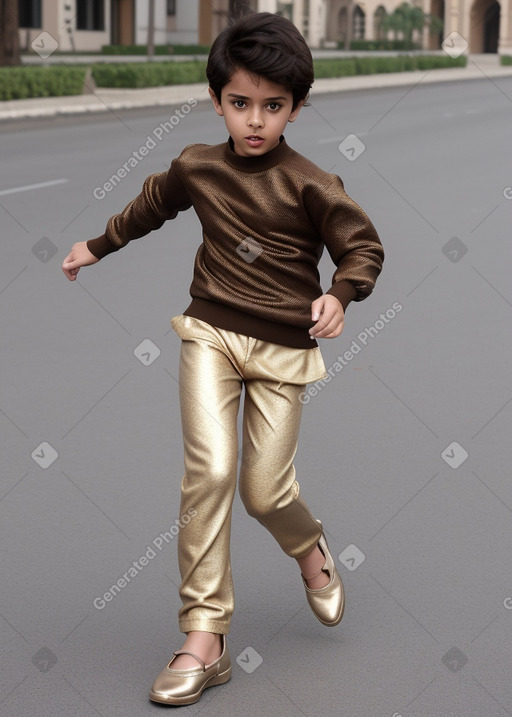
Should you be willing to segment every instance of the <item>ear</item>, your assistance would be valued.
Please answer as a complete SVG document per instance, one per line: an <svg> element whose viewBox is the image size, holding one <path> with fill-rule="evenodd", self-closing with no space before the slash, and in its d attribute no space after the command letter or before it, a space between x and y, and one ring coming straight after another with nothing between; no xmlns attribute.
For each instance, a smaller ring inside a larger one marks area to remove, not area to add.
<svg viewBox="0 0 512 717"><path fill-rule="evenodd" d="M224 116L224 113L221 105L219 102L217 97L215 93L212 89L213 88L209 87L208 90L210 96L212 100L216 113L220 116Z"/></svg>
<svg viewBox="0 0 512 717"><path fill-rule="evenodd" d="M299 102L295 108L291 113L288 119L288 122L294 122L298 115L306 100L305 99L300 101Z"/></svg>

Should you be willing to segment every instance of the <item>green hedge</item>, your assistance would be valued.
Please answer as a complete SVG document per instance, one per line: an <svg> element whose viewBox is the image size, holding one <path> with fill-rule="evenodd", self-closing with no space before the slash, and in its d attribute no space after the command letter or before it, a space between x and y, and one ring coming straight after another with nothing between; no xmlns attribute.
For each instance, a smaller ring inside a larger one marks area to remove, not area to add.
<svg viewBox="0 0 512 717"><path fill-rule="evenodd" d="M154 49L156 55L194 55L201 54L208 55L210 47L206 45L179 45L156 45ZM147 45L106 45L101 48L102 54L111 55L147 55Z"/></svg>
<svg viewBox="0 0 512 717"><path fill-rule="evenodd" d="M501 58L501 65L512 65L512 56L506 56L502 55Z"/></svg>
<svg viewBox="0 0 512 717"><path fill-rule="evenodd" d="M92 70L97 87L122 88L138 88L206 82L205 63L201 61L186 62L130 63L94 64ZM465 66L467 61L465 56L453 59L448 56L403 56L394 57L371 57L320 59L314 61L316 79L346 76L406 71Z"/></svg>
<svg viewBox="0 0 512 717"><path fill-rule="evenodd" d="M205 73L206 63L199 61L129 63L96 64L92 66L92 74L97 87L122 88L138 88L206 82L206 77Z"/></svg>
<svg viewBox="0 0 512 717"><path fill-rule="evenodd" d="M416 43L409 43L403 40L353 40L350 44L350 50L355 51L408 51L421 49L420 45ZM344 42L338 42L338 49L344 49Z"/></svg>
<svg viewBox="0 0 512 717"><path fill-rule="evenodd" d="M53 66L33 67L25 66L23 67L0 68L0 101L4 101L37 97L60 96L78 95L82 93L86 72L86 67L63 67Z"/></svg>
<svg viewBox="0 0 512 717"><path fill-rule="evenodd" d="M393 57L370 57L348 58L318 59L314 61L316 79L371 74L431 69L455 67L466 67L467 59L465 55L455 59L448 56L404 56Z"/></svg>
<svg viewBox="0 0 512 717"><path fill-rule="evenodd" d="M93 79L98 87L119 88L138 88L197 83L206 83L205 61L186 61L184 62L110 63L96 64L92 66ZM75 95L81 94L86 74L86 67L78 66L69 67L49 66L37 67L26 66L10 68L0 68L0 101L37 97ZM356 75L466 66L467 59L465 55L454 59L447 56L414 56L405 55L396 57L370 57L319 59L314 61L316 79ZM512 64L512 57L501 57L502 64Z"/></svg>

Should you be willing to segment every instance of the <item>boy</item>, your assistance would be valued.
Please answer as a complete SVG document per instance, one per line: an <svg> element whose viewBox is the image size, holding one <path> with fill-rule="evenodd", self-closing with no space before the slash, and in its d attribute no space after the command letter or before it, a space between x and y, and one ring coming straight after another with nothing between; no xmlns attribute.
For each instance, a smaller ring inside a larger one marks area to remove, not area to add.
<svg viewBox="0 0 512 717"><path fill-rule="evenodd" d="M220 146L190 145L173 161L170 170L147 177L141 194L108 222L104 236L74 245L62 267L69 280L74 280L81 266L92 264L193 206L203 226L203 239L196 256L189 308L171 323L182 340L180 362L180 398L184 445L185 474L182 481L180 515L196 515L178 534L178 554L181 577L179 627L188 637L152 685L150 699L173 706L196 703L205 688L228 681L232 672L226 640L234 607L229 551L231 509L237 477L237 419L241 390L245 387L242 460L238 488L247 511L270 531L286 554L297 559L310 607L323 625L338 625L344 612L344 590L320 524L300 497L293 462L296 450L302 404L298 399L306 384L327 375L316 338L336 338L342 331L346 306L369 295L382 268L383 250L374 226L360 207L345 194L340 178L325 172L290 148L282 135L287 122L295 121L307 98L313 81L313 64L308 46L292 22L271 13L250 13L222 32L212 46L207 67L210 94L216 113L224 118L230 138ZM323 295L317 266L325 244L336 267L331 288Z"/></svg>

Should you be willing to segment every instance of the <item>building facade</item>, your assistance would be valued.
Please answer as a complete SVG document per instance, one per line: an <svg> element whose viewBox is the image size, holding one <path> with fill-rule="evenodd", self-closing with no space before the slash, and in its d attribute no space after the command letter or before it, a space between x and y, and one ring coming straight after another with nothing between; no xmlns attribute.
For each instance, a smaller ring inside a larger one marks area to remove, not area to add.
<svg viewBox="0 0 512 717"><path fill-rule="evenodd" d="M61 51L89 51L100 50L103 44L146 45L148 32L149 0L19 0L21 46L26 50L43 29L56 40ZM257 11L265 11L282 14L291 19L305 37L312 48L335 47L344 42L350 17L352 40L372 40L385 39L382 24L383 18L394 10L403 0L294 0L290 2L279 0L244 0L243 5ZM430 33L428 27L416 39L424 49L439 49L443 38L454 32L459 33L468 43L470 53L486 52L512 54L512 0L416 0L423 11L441 19L444 23L442 33ZM191 44L209 45L226 25L229 17L238 8L239 0L154 0L154 41L156 45Z"/></svg>

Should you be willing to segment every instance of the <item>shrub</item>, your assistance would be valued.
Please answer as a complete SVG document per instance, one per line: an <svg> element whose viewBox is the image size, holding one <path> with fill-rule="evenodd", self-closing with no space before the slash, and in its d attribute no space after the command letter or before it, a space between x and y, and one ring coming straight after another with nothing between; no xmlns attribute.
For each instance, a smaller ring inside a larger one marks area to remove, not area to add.
<svg viewBox="0 0 512 717"><path fill-rule="evenodd" d="M406 71L465 66L467 61L465 55L454 59L448 56L426 56L404 55L402 56L380 57L359 57L353 58L319 59L314 61L316 78L339 77L350 75L360 75Z"/></svg>
<svg viewBox="0 0 512 717"><path fill-rule="evenodd" d="M19 67L0 68L0 101L4 101L34 97L60 96L81 95L86 74L86 67L70 67L48 66L39 67L23 66Z"/></svg>
<svg viewBox="0 0 512 717"><path fill-rule="evenodd" d="M467 63L467 57L463 55L457 58L452 58L448 56L419 56L415 58L416 60L417 69L423 70L456 67L465 67Z"/></svg>
<svg viewBox="0 0 512 717"><path fill-rule="evenodd" d="M93 79L98 87L119 88L138 88L199 83L206 83L205 61L192 61L176 62L165 62L121 63L99 63L92 66ZM81 94L86 74L87 68L82 66L45 66L41 67L23 66L19 67L0 68L0 101L37 97L75 95ZM318 59L314 61L316 79L331 78L387 72L395 72L411 70L425 70L446 67L461 67L466 65L467 59L464 55L455 59L442 55L419 56L413 55L403 55L396 57L369 57ZM502 64L512 64L512 57L501 57Z"/></svg>
<svg viewBox="0 0 512 717"><path fill-rule="evenodd" d="M512 65L512 56L501 55L501 65Z"/></svg>
<svg viewBox="0 0 512 717"><path fill-rule="evenodd" d="M402 40L353 40L350 44L350 50L355 51L408 51L421 49L420 45L416 43L412 43L412 44ZM344 42L340 41L338 44L338 49L344 49Z"/></svg>
<svg viewBox="0 0 512 717"><path fill-rule="evenodd" d="M206 55L209 53L210 47L206 45L155 45L155 55L198 55L196 54ZM102 54L111 55L147 55L147 45L106 45L101 48Z"/></svg>
<svg viewBox="0 0 512 717"><path fill-rule="evenodd" d="M357 71L355 59L348 58L339 59L335 58L331 59L314 60L315 76L316 79L357 75Z"/></svg>
<svg viewBox="0 0 512 717"><path fill-rule="evenodd" d="M97 87L124 88L138 88L184 84L206 82L205 63L201 61L188 61L182 62L129 63L95 64L92 69L94 79ZM380 73L397 72L407 70L462 66L466 64L466 56L455 59L446 56L403 56L394 57L369 57L318 59L314 61L316 79Z"/></svg>
<svg viewBox="0 0 512 717"><path fill-rule="evenodd" d="M98 87L121 88L138 88L206 82L205 67L205 62L196 61L172 62L125 63L99 64L93 65L92 72L95 83Z"/></svg>

